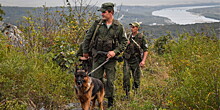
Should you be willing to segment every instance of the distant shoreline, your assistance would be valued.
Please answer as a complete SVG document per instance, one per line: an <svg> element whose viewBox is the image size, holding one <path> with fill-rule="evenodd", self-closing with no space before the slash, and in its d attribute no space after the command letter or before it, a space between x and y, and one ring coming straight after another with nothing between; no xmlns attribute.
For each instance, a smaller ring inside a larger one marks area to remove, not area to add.
<svg viewBox="0 0 220 110"><path fill-rule="evenodd" d="M189 6L179 7L165 8L160 10L154 11L153 10L152 15L156 16L163 17L170 19L170 22L172 22L176 24L184 25L188 24L203 23L219 22L219 20L209 18L199 14L200 13L193 13L187 10L197 9L213 7L220 6L220 5L209 5L207 6Z"/></svg>

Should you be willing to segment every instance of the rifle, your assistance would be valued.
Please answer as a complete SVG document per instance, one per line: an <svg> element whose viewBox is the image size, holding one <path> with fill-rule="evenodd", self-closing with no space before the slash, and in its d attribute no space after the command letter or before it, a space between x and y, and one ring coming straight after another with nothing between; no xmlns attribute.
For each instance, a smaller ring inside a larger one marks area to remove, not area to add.
<svg viewBox="0 0 220 110"><path fill-rule="evenodd" d="M96 34L98 30L98 29L100 26L103 20L101 19L96 28L93 34L91 41L89 45L89 51L91 52L92 49L95 41L94 42Z"/></svg>

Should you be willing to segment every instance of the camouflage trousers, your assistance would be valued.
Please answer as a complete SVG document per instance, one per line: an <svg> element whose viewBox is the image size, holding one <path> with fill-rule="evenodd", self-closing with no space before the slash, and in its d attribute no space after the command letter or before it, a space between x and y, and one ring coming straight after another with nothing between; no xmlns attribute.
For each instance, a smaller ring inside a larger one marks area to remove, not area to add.
<svg viewBox="0 0 220 110"><path fill-rule="evenodd" d="M135 89L139 88L140 84L140 79L141 71L139 65L139 61L135 61L129 62L128 60L124 60L123 69L123 89L126 91L130 91L131 84L130 84L131 82L130 81L132 75L133 79L133 83L132 88Z"/></svg>
<svg viewBox="0 0 220 110"><path fill-rule="evenodd" d="M116 61L111 59L106 63L106 64L101 67L93 73L91 75L92 77L100 79L104 84L105 86L105 97L110 98L108 97L112 97L113 99L114 95L114 86L115 76L116 70L115 65L116 67ZM93 63L93 69L94 69L104 62L106 59L106 57L103 57L99 58L94 58ZM104 81L104 72L106 75L106 81Z"/></svg>

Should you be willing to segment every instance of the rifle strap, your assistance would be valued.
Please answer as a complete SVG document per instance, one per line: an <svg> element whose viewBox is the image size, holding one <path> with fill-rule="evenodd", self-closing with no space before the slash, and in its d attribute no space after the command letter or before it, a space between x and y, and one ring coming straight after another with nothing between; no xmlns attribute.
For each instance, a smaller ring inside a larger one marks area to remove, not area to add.
<svg viewBox="0 0 220 110"><path fill-rule="evenodd" d="M100 26L103 20L101 19L97 26L96 27L96 28L93 34L91 42L92 41L93 42L95 38L96 32L97 34L98 29Z"/></svg>
<svg viewBox="0 0 220 110"><path fill-rule="evenodd" d="M133 39L131 39L138 48L141 49L140 45Z"/></svg>
<svg viewBox="0 0 220 110"><path fill-rule="evenodd" d="M131 39L138 48L141 49L140 45L133 39L132 38L132 34L131 32L128 38L129 39ZM139 37L137 38L142 38L142 34L141 34L137 36Z"/></svg>
<svg viewBox="0 0 220 110"><path fill-rule="evenodd" d="M135 40L131 38L131 39L133 42L138 48L140 52L142 58L143 53L141 52L143 52L141 47ZM143 36L141 35L138 36L139 38Z"/></svg>
<svg viewBox="0 0 220 110"><path fill-rule="evenodd" d="M140 45L133 39L131 37L131 39L138 48L141 49Z"/></svg>

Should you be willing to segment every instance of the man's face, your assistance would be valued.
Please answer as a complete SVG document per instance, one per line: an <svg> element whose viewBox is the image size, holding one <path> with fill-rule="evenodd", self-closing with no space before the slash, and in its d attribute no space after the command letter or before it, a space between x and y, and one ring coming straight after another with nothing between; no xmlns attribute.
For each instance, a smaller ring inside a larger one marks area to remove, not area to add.
<svg viewBox="0 0 220 110"><path fill-rule="evenodd" d="M102 14L102 18L103 20L107 20L111 18L112 17L112 13L111 13L106 10L107 11L103 11Z"/></svg>
<svg viewBox="0 0 220 110"><path fill-rule="evenodd" d="M131 31L132 33L136 33L138 31L138 27L134 26L131 25Z"/></svg>

